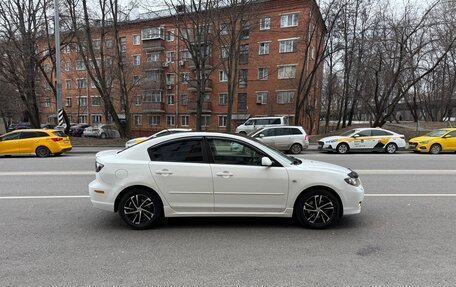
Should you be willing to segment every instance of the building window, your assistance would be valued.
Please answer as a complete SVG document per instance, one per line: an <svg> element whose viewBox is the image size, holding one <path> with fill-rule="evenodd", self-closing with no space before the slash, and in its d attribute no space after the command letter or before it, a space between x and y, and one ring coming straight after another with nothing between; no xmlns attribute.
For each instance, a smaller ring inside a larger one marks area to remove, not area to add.
<svg viewBox="0 0 456 287"><path fill-rule="evenodd" d="M228 35L229 28L229 24L227 23L221 23L220 26L220 35Z"/></svg>
<svg viewBox="0 0 456 287"><path fill-rule="evenodd" d="M175 98L174 94L168 94L167 97L167 104L169 105L173 105L174 103L174 96Z"/></svg>
<svg viewBox="0 0 456 287"><path fill-rule="evenodd" d="M66 89L71 89L72 87L72 80L68 79L65 81L66 85Z"/></svg>
<svg viewBox="0 0 456 287"><path fill-rule="evenodd" d="M125 52L126 50L126 37L120 37L119 39L121 52Z"/></svg>
<svg viewBox="0 0 456 287"><path fill-rule="evenodd" d="M225 59L229 57L229 51L228 47L224 46L220 48L220 58Z"/></svg>
<svg viewBox="0 0 456 287"><path fill-rule="evenodd" d="M140 45L140 41L141 41L140 35L133 35L133 45Z"/></svg>
<svg viewBox="0 0 456 287"><path fill-rule="evenodd" d="M188 28L182 28L181 33L182 38L185 40L189 40L190 34L190 29Z"/></svg>
<svg viewBox="0 0 456 287"><path fill-rule="evenodd" d="M142 115L134 115L134 121L136 126L141 126L142 122Z"/></svg>
<svg viewBox="0 0 456 287"><path fill-rule="evenodd" d="M71 62L65 62L64 65L64 70L66 71L70 71L71 67Z"/></svg>
<svg viewBox="0 0 456 287"><path fill-rule="evenodd" d="M169 73L167 74L166 75L166 85L174 85L174 74Z"/></svg>
<svg viewBox="0 0 456 287"><path fill-rule="evenodd" d="M225 71L221 70L220 72L219 70L219 82L227 82L228 80L227 73Z"/></svg>
<svg viewBox="0 0 456 287"><path fill-rule="evenodd" d="M182 83L187 84L189 81L190 77L190 73L188 72L183 72L182 74L181 72L182 79Z"/></svg>
<svg viewBox="0 0 456 287"><path fill-rule="evenodd" d="M149 125L153 126L160 125L160 116L158 115L152 115L150 116L149 117Z"/></svg>
<svg viewBox="0 0 456 287"><path fill-rule="evenodd" d="M142 29L141 33L141 37L143 40L162 39L164 38L164 28L162 27L151 27L153 28L148 28Z"/></svg>
<svg viewBox="0 0 456 287"><path fill-rule="evenodd" d="M182 115L180 119L181 119L181 126L189 126L189 116L187 115Z"/></svg>
<svg viewBox="0 0 456 287"><path fill-rule="evenodd" d="M210 115L202 115L201 120L201 126L204 127L209 127L210 125Z"/></svg>
<svg viewBox="0 0 456 287"><path fill-rule="evenodd" d="M284 65L278 67L278 79L291 79L295 78L296 70L296 65Z"/></svg>
<svg viewBox="0 0 456 287"><path fill-rule="evenodd" d="M43 107L48 108L46 107L50 107L51 103L51 102L50 98L44 98L43 105Z"/></svg>
<svg viewBox="0 0 456 287"><path fill-rule="evenodd" d="M83 96L79 97L78 98L78 105L81 107L83 107L87 106L88 102L87 104L87 98L86 96L82 97Z"/></svg>
<svg viewBox="0 0 456 287"><path fill-rule="evenodd" d="M86 79L84 78L80 78L78 79L77 80L77 85L78 89L86 88L87 87L86 83Z"/></svg>
<svg viewBox="0 0 456 287"><path fill-rule="evenodd" d="M113 47L113 40L111 39L107 39L106 42L106 46L108 49L112 49Z"/></svg>
<svg viewBox="0 0 456 287"><path fill-rule="evenodd" d="M181 95L181 101L182 105L188 105L189 101L189 99L188 95Z"/></svg>
<svg viewBox="0 0 456 287"><path fill-rule="evenodd" d="M87 123L88 121L88 116L86 115L79 115L78 120L79 123Z"/></svg>
<svg viewBox="0 0 456 287"><path fill-rule="evenodd" d="M65 107L71 107L72 105L72 98L71 97L67 97L65 103Z"/></svg>
<svg viewBox="0 0 456 287"><path fill-rule="evenodd" d="M133 78L133 85L136 86L140 85L140 76L134 75Z"/></svg>
<svg viewBox="0 0 456 287"><path fill-rule="evenodd" d="M247 82L248 70L246 69L240 69L239 72L239 87L242 88L248 87L247 86Z"/></svg>
<svg viewBox="0 0 456 287"><path fill-rule="evenodd" d="M100 124L102 121L102 115L96 114L92 114L92 124Z"/></svg>
<svg viewBox="0 0 456 287"><path fill-rule="evenodd" d="M297 39L288 39L286 40L279 40L279 53L287 53L296 52L297 50Z"/></svg>
<svg viewBox="0 0 456 287"><path fill-rule="evenodd" d="M76 63L76 70L85 70L86 68L83 60L77 60Z"/></svg>
<svg viewBox="0 0 456 287"><path fill-rule="evenodd" d="M175 116L173 115L167 115L166 119L166 123L168 127L174 127L175 125Z"/></svg>
<svg viewBox="0 0 456 287"><path fill-rule="evenodd" d="M92 43L93 49L100 49L101 44L101 40L97 39L95 40L93 40Z"/></svg>
<svg viewBox="0 0 456 287"><path fill-rule="evenodd" d="M292 103L295 91L280 91L278 92L277 93L277 103L280 104L285 104Z"/></svg>
<svg viewBox="0 0 456 287"><path fill-rule="evenodd" d="M218 126L221 127L226 127L227 125L227 116L223 115L222 116L218 116Z"/></svg>
<svg viewBox="0 0 456 287"><path fill-rule="evenodd" d="M258 68L258 79L261 80L268 80L268 68Z"/></svg>
<svg viewBox="0 0 456 287"><path fill-rule="evenodd" d="M269 54L270 44L270 42L262 42L260 43L259 44L259 55L265 55Z"/></svg>
<svg viewBox="0 0 456 287"><path fill-rule="evenodd" d="M160 81L161 79L161 71L159 70L150 70L145 72L145 76L148 80L155 81Z"/></svg>
<svg viewBox="0 0 456 287"><path fill-rule="evenodd" d="M260 21L260 29L261 31L266 30L270 30L271 18L269 17L264 17L266 18L261 18Z"/></svg>
<svg viewBox="0 0 456 287"><path fill-rule="evenodd" d="M240 54L239 63L242 64L246 64L248 63L249 53L249 45L247 44L243 44L245 45L240 45Z"/></svg>
<svg viewBox="0 0 456 287"><path fill-rule="evenodd" d="M63 52L67 54L70 53L71 53L71 46L68 44L64 46L63 51Z"/></svg>
<svg viewBox="0 0 456 287"><path fill-rule="evenodd" d="M169 42L174 41L175 35L174 36L174 31L172 30L170 30L166 32L166 40Z"/></svg>
<svg viewBox="0 0 456 287"><path fill-rule="evenodd" d="M240 39L248 39L249 37L250 29L250 25L249 21L243 20L241 20L240 25Z"/></svg>
<svg viewBox="0 0 456 287"><path fill-rule="evenodd" d="M228 94L226 93L222 93L220 94L219 95L219 105L227 105L228 99Z"/></svg>
<svg viewBox="0 0 456 287"><path fill-rule="evenodd" d="M142 101L142 96L138 95L136 95L135 98L135 106L140 106Z"/></svg>
<svg viewBox="0 0 456 287"><path fill-rule="evenodd" d="M181 54L181 60L186 60L191 59L191 55L189 51L187 50L182 50L180 56Z"/></svg>
<svg viewBox="0 0 456 287"><path fill-rule="evenodd" d="M281 17L281 28L291 27L298 26L298 13L293 13L291 14L282 15Z"/></svg>
<svg viewBox="0 0 456 287"><path fill-rule="evenodd" d="M256 103L259 104L267 104L267 102L268 92L257 92L256 95Z"/></svg>
<svg viewBox="0 0 456 287"><path fill-rule="evenodd" d="M133 55L133 63L135 66L139 66L141 63L141 56L139 55Z"/></svg>
<svg viewBox="0 0 456 287"><path fill-rule="evenodd" d="M101 104L101 97L99 96L93 96L92 98L91 96L92 104L91 102L92 106L100 106Z"/></svg>
<svg viewBox="0 0 456 287"><path fill-rule="evenodd" d="M144 102L151 102L160 103L162 102L161 97L161 92L159 91L155 91L151 92L146 92L144 96Z"/></svg>
<svg viewBox="0 0 456 287"><path fill-rule="evenodd" d="M160 61L160 52L150 52L146 54L147 56L147 62L156 62Z"/></svg>
<svg viewBox="0 0 456 287"><path fill-rule="evenodd" d="M175 52L173 51L169 51L165 53L166 57L166 62L169 63L174 62L175 60Z"/></svg>

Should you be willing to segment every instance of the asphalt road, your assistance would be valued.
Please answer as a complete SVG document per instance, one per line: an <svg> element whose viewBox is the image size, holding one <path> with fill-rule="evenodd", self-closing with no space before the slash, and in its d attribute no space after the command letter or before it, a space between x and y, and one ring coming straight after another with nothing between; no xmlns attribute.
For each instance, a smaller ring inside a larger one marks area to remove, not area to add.
<svg viewBox="0 0 456 287"><path fill-rule="evenodd" d="M116 214L94 209L87 198L87 184L93 179L94 155L89 153L78 153L44 159L29 157L0 158L0 286L269 286L454 286L456 281L456 187L456 154L432 156L403 153L395 155L373 154L336 155L308 152L300 158L326 161L347 166L359 172L366 190L362 213L355 216L345 217L332 228L320 231L304 229L287 219L261 218L212 218L170 219L158 229L143 231L134 231L127 228Z"/></svg>

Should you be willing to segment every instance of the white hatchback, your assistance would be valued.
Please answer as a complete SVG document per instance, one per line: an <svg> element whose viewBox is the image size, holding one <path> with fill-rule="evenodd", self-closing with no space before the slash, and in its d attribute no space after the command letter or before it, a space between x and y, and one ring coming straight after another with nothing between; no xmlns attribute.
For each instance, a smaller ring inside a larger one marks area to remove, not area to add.
<svg viewBox="0 0 456 287"><path fill-rule="evenodd" d="M157 225L165 217L228 216L295 217L302 225L312 228L324 228L332 224L342 216L360 213L364 190L357 173L349 169L335 165L311 160L301 160L287 156L255 140L235 135L216 133L198 132L194 133L180 133L149 139L122 151L103 151L96 154L96 179L89 184L89 192L92 203L95 207L119 213L120 217L133 229L145 229Z"/></svg>

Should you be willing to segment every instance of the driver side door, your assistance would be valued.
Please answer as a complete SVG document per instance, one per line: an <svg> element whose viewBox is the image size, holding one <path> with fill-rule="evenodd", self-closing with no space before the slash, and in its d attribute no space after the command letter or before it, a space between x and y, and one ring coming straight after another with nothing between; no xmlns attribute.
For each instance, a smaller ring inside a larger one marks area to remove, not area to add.
<svg viewBox="0 0 456 287"><path fill-rule="evenodd" d="M21 132L15 132L8 134L1 137L0 144L0 154L7 154L5 155L19 153L20 144L19 137Z"/></svg>

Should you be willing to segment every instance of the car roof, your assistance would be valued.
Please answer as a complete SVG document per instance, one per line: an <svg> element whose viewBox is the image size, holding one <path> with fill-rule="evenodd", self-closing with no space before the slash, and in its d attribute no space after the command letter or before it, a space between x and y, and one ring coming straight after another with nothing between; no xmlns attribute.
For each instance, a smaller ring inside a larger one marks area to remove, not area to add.
<svg viewBox="0 0 456 287"><path fill-rule="evenodd" d="M284 125L273 125L269 126L266 126L262 128L261 129L261 130L266 129L270 129L287 128L303 128L302 126L298 126Z"/></svg>

